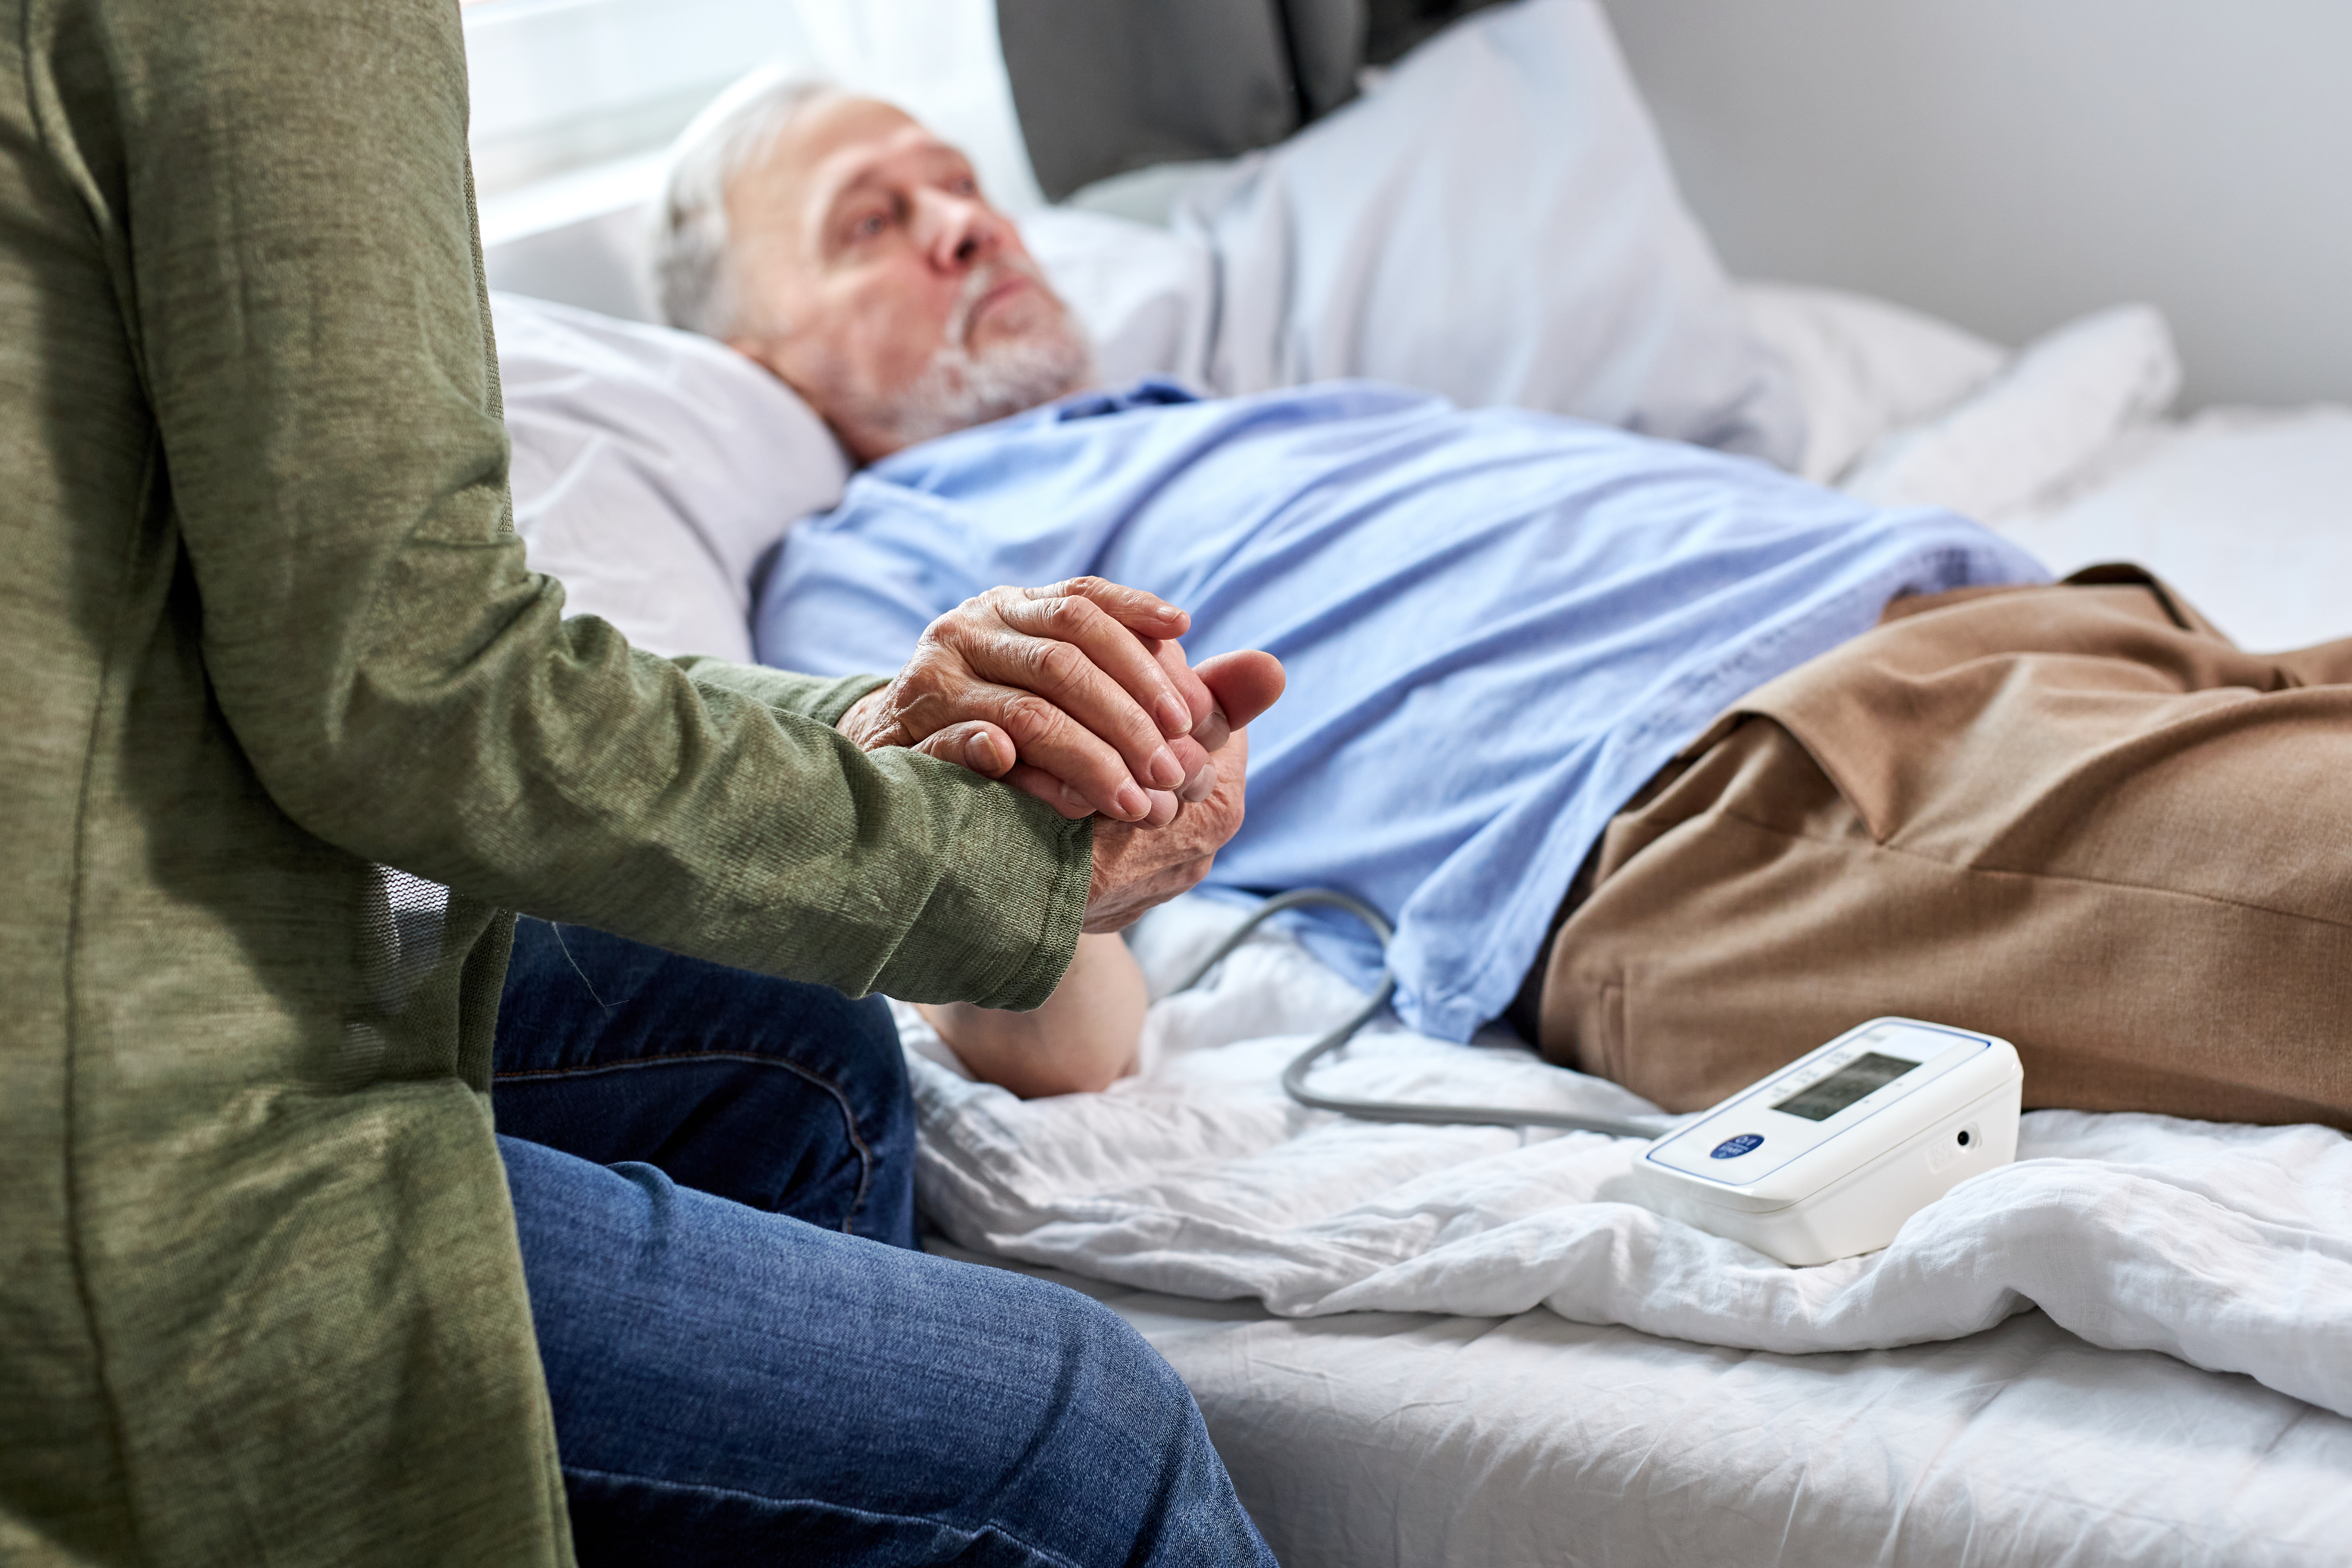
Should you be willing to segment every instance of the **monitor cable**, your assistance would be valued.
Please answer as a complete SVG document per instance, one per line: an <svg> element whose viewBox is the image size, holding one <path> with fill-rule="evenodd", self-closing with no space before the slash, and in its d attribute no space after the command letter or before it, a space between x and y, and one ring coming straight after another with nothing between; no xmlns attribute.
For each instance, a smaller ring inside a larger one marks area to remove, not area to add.
<svg viewBox="0 0 2352 1568"><path fill-rule="evenodd" d="M1440 1125L1535 1126L1646 1139L1657 1138L1676 1125L1676 1118L1615 1118L1485 1107L1348 1099L1318 1093L1307 1087L1307 1079L1315 1063L1344 1046L1387 1006L1397 986L1393 973L1384 965L1370 1001L1323 1036L1289 1063L1280 1079L1286 1095L1301 1105L1369 1121ZM1300 889L1268 899L1212 951L1169 995L1191 990L1270 918L1289 910L1315 906L1337 908L1357 917L1377 935L1385 959L1394 931L1379 910L1351 895L1330 889Z"/></svg>

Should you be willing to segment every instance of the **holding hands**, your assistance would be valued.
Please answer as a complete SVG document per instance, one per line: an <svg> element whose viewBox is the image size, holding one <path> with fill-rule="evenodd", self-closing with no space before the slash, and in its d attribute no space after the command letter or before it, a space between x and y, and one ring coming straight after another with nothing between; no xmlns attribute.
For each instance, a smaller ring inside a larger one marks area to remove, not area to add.
<svg viewBox="0 0 2352 1568"><path fill-rule="evenodd" d="M1154 817L1146 824L1099 822L1095 830L1093 870L1085 930L1096 933L1118 931L1156 905L1192 889L1209 873L1216 851L1228 842L1243 822L1248 744L1245 725L1280 696L1285 679L1280 663L1265 653L1248 649L1209 658L1194 674L1214 697L1214 705L1195 729L1192 741L1215 758L1203 770L1210 787L1200 798L1170 806L1170 818Z"/></svg>
<svg viewBox="0 0 2352 1568"><path fill-rule="evenodd" d="M1176 640L1190 627L1187 614L1150 594L1087 576L1041 588L993 588L934 621L895 680L854 704L837 726L864 750L903 745L1007 782L1073 817L1098 814L1087 931L1112 931L1197 883L1241 823L1247 746L1242 729L1282 693L1281 665L1262 651L1230 652L1192 669Z"/></svg>

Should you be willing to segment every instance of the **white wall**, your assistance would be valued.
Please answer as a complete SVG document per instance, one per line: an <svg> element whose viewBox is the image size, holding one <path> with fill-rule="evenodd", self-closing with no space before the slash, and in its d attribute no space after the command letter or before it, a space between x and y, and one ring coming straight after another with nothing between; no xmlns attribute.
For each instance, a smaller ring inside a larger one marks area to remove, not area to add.
<svg viewBox="0 0 2352 1568"><path fill-rule="evenodd" d="M2073 313L2126 298L2153 300L2173 319L2188 367L2187 403L2352 400L2352 0L1605 0L1692 202L1736 273L1843 285L1903 300L2014 343Z"/></svg>

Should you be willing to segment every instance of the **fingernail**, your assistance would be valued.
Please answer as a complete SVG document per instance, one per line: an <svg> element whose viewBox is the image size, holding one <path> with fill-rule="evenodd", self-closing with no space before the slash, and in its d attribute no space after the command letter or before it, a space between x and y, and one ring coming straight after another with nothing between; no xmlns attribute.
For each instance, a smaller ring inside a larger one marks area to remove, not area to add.
<svg viewBox="0 0 2352 1568"><path fill-rule="evenodd" d="M1131 782L1121 785L1115 797L1115 803L1121 816L1127 820L1139 820L1149 813L1149 801L1142 792Z"/></svg>
<svg viewBox="0 0 2352 1568"><path fill-rule="evenodd" d="M1066 784L1061 785L1060 791L1063 801L1067 806L1079 811L1092 811L1091 802L1080 791Z"/></svg>
<svg viewBox="0 0 2352 1568"><path fill-rule="evenodd" d="M969 763L974 770L986 773L992 773L998 771L997 752L992 741L985 732L972 735L967 742L966 748Z"/></svg>
<svg viewBox="0 0 2352 1568"><path fill-rule="evenodd" d="M1188 734L1192 727L1192 720L1189 709L1178 699L1172 695L1162 695L1155 703L1153 710L1157 721L1164 733L1171 736Z"/></svg>
<svg viewBox="0 0 2352 1568"><path fill-rule="evenodd" d="M1199 772L1178 791L1178 798L1187 804L1195 804L1208 797L1213 791L1219 780L1218 771L1214 763L1205 763Z"/></svg>
<svg viewBox="0 0 2352 1568"><path fill-rule="evenodd" d="M1156 751L1150 759L1147 769L1151 785L1162 788L1173 788L1184 781L1184 770L1168 748L1162 747Z"/></svg>

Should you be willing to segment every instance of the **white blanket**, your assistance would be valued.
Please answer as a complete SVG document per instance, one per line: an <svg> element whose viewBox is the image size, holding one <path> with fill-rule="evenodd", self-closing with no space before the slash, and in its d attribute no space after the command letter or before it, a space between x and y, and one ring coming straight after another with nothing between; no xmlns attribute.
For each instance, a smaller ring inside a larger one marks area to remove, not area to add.
<svg viewBox="0 0 2352 1568"><path fill-rule="evenodd" d="M1589 1134L1360 1123L1291 1105L1276 1083L1282 1065L1358 998L1286 937L1262 932L1197 990L1154 1005L1140 1072L1106 1093L1027 1101L968 1079L908 1009L900 1012L922 1124L918 1192L931 1220L962 1246L1141 1288L1208 1299L1255 1298L1286 1317L1372 1310L1506 1315L1543 1304L1566 1318L1726 1346L1786 1352L1881 1348L1973 1334L2032 1306L2101 1346L2159 1350L2206 1369L2244 1373L2278 1390L2352 1416L2352 1140L2324 1127L2255 1128L2137 1115L2038 1111L2025 1117L2017 1163L1970 1181L1916 1216L1885 1252L1800 1270L1617 1199L1639 1143ZM1650 1109L1617 1087L1548 1067L1511 1044L1454 1046L1389 1027L1372 1031L1318 1070L1318 1084L1355 1095L1616 1110ZM1233 909L1192 898L1156 913L1138 932L1135 948L1157 987L1184 972L1238 916Z"/></svg>

